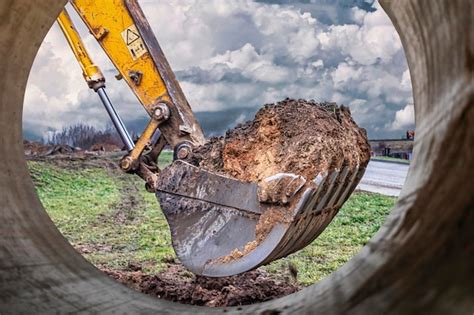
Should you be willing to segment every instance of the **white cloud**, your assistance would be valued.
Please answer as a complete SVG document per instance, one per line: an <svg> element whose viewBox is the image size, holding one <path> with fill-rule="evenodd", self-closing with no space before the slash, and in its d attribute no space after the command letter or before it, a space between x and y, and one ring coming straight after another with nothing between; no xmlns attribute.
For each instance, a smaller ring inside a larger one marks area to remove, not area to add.
<svg viewBox="0 0 474 315"><path fill-rule="evenodd" d="M352 16L352 18L355 23L360 25L364 23L364 19L367 14L367 11L364 10L357 7L353 7L351 10Z"/></svg>
<svg viewBox="0 0 474 315"><path fill-rule="evenodd" d="M222 55L218 55L210 59L204 69L212 72L215 67L225 66L232 70L236 70L245 77L258 82L271 83L285 83L290 75L290 70L286 68L275 65L271 60L271 59L263 55L259 55L251 44L247 43L241 49L234 51L228 51Z"/></svg>
<svg viewBox="0 0 474 315"><path fill-rule="evenodd" d="M394 130L399 130L408 127L413 126L415 122L415 116L414 105L412 104L408 104L405 108L396 112L395 119L390 127Z"/></svg>
<svg viewBox="0 0 474 315"><path fill-rule="evenodd" d="M402 90L409 92L411 92L412 88L411 76L409 71L408 69L403 73L401 81L401 86Z"/></svg>
<svg viewBox="0 0 474 315"><path fill-rule="evenodd" d="M344 89L347 83L351 80L355 80L355 81L359 80L363 72L362 68L354 66L354 64L349 64L345 62L339 64L335 70L331 74L331 76L337 89Z"/></svg>
<svg viewBox="0 0 474 315"><path fill-rule="evenodd" d="M371 13L367 13L363 16L358 16L362 25L360 26L356 24L350 25L339 25L331 26L328 31L319 35L323 50L330 52L337 52L341 51L346 55L350 56L352 60L362 65L372 65L379 62L387 63L391 62L393 57L399 52L402 46L397 33L391 22L379 5L376 5L377 10Z"/></svg>

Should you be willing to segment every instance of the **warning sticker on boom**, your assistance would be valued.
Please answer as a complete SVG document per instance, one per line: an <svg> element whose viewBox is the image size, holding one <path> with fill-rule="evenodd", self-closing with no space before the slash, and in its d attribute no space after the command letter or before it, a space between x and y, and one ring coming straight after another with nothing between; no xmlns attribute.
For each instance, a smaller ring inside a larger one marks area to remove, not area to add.
<svg viewBox="0 0 474 315"><path fill-rule="evenodd" d="M146 47L142 38L136 26L132 25L126 29L122 32L122 37L128 49L134 60L136 60L143 56L147 51Z"/></svg>

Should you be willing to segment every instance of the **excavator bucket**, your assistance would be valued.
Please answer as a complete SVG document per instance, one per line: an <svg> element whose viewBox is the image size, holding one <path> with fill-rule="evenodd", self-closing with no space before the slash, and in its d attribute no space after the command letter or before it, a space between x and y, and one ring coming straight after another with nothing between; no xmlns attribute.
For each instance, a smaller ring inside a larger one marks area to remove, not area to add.
<svg viewBox="0 0 474 315"><path fill-rule="evenodd" d="M272 261L286 256L310 244L327 226L356 187L365 170L361 167L336 169L320 175L296 192L295 198L287 205L263 204L259 199L259 186L255 183L245 182L206 171L182 161L175 161L173 165L164 170L158 186L157 195L172 232L173 246L178 257L185 267L197 274L214 277L230 276L251 270Z"/></svg>
<svg viewBox="0 0 474 315"><path fill-rule="evenodd" d="M229 276L248 271L300 250L309 244L322 233L357 186L371 157L366 133L355 124L348 109L334 104L318 104L313 102L286 100L279 103L266 106L257 113L255 120L239 126L227 132L225 137L211 139L203 146L196 148L188 159L176 161L161 172L158 180L156 194L171 229L173 244L176 253L183 265L196 274L215 277Z"/></svg>

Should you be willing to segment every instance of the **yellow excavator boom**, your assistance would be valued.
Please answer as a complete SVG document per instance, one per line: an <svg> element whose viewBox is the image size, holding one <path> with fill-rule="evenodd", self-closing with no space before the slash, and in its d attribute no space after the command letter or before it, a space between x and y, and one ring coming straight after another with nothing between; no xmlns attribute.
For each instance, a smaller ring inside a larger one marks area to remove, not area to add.
<svg viewBox="0 0 474 315"><path fill-rule="evenodd" d="M121 77L125 80L149 114L153 118L158 104L167 104L171 112L173 119L161 125L160 129L169 144L174 147L184 142L188 142L199 145L204 143L204 136L180 87L145 17L138 4L137 0L72 0L71 3L81 17L119 72Z"/></svg>
<svg viewBox="0 0 474 315"><path fill-rule="evenodd" d="M129 152L122 160L120 165L124 171L137 174L145 180L150 191L154 191L158 170L156 163L157 158L166 143L173 148L177 157L186 158L194 147L204 144L204 135L150 27L136 0L74 0L70 2L109 57L119 72L118 79L124 79L150 116L150 120L137 142L133 143L123 123L105 92L105 78L97 65L95 65L65 8L58 18L58 23L82 69L84 77L90 88L98 93L126 147ZM162 134L156 142L152 140L158 128Z"/></svg>

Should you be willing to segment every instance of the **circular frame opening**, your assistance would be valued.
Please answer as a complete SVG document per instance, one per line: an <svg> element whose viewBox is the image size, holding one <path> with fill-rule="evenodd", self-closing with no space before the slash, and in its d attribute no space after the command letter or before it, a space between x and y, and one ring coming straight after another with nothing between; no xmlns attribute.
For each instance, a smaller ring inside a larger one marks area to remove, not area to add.
<svg viewBox="0 0 474 315"><path fill-rule="evenodd" d="M446 312L467 313L473 310L474 280L471 271L474 254L472 250L474 194L469 182L474 177L474 87L472 83L473 42L465 28L472 28L474 21L468 0L430 2L413 0L395 1L381 1L400 33L406 51L413 80L418 138L415 147L415 157L405 187L387 222L363 250L347 264L323 281L293 295L267 303L230 310L236 312L274 314L280 313L322 313L368 313ZM0 280L0 310L7 312L44 312L53 310L63 312L140 312L171 313L202 312L207 314L223 310L197 309L153 299L125 288L103 275L79 255L60 234L45 212L34 190L23 155L22 140L21 108L29 71L39 46L65 1L50 0L39 2L14 0L0 6L0 14L5 22L0 34L0 63L4 72L1 79L0 110L2 171L0 177Z"/></svg>

